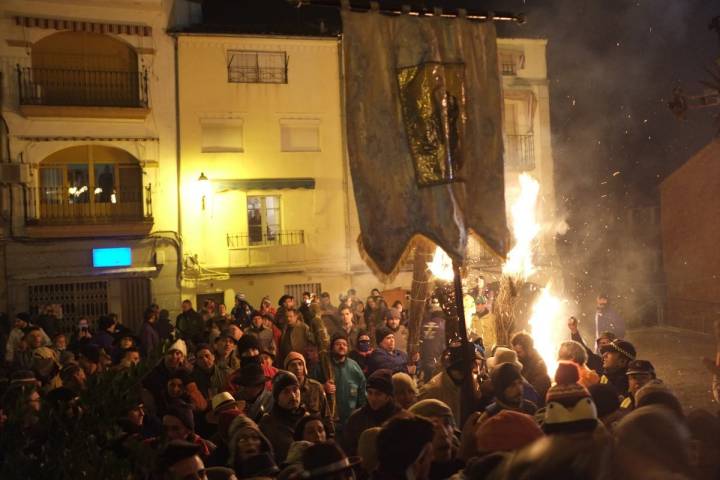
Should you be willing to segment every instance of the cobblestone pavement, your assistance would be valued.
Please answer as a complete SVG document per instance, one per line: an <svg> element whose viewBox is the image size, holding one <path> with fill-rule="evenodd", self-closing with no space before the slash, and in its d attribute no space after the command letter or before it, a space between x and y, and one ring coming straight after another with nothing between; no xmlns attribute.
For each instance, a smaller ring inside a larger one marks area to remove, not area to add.
<svg viewBox="0 0 720 480"><path fill-rule="evenodd" d="M638 353L638 358L651 361L655 367L658 375L671 388L681 401L686 411L696 408L705 408L715 413L719 408L718 404L714 401L710 390L711 376L702 365L701 360L703 356L714 358L715 354L715 342L711 336L684 330L662 327L632 330L628 332L627 339L633 343Z"/></svg>

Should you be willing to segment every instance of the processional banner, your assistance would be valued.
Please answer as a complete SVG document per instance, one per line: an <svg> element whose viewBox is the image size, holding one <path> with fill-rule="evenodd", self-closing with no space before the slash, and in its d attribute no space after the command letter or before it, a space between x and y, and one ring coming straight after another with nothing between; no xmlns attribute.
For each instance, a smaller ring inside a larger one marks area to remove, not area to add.
<svg viewBox="0 0 720 480"><path fill-rule="evenodd" d="M361 231L359 243L361 253L376 274L392 277L418 234L427 237L457 261L464 261L469 231L496 254L504 258L509 237L505 217L501 79L498 68L495 27L492 22L475 22L463 18L421 17L406 15L387 15L374 11L363 13L342 10L347 135L349 160Z"/></svg>

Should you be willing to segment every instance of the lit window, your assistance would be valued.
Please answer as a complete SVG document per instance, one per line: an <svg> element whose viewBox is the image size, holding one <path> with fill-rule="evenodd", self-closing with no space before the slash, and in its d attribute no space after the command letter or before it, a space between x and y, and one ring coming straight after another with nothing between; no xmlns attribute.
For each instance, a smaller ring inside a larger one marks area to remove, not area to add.
<svg viewBox="0 0 720 480"><path fill-rule="evenodd" d="M249 241L249 245L268 245L280 243L280 196L248 196L247 201L248 235Z"/></svg>
<svg viewBox="0 0 720 480"><path fill-rule="evenodd" d="M288 58L285 52L236 51L229 51L227 55L228 81L236 83L277 83L282 84L287 83L287 76Z"/></svg>

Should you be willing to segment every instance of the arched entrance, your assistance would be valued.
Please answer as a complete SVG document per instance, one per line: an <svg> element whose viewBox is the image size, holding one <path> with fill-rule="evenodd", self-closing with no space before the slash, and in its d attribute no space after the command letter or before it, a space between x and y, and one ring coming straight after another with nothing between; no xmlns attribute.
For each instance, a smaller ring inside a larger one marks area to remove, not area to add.
<svg viewBox="0 0 720 480"><path fill-rule="evenodd" d="M144 106L143 96L145 80L143 74L139 72L137 54L131 46L107 35L84 32L60 32L44 38L32 46L32 67L20 70L21 104L72 106L112 106L135 107Z"/></svg>
<svg viewBox="0 0 720 480"><path fill-rule="evenodd" d="M144 189L142 179L142 170L137 159L125 151L117 148L93 145L85 145L66 148L54 153L46 158L40 163L38 185L39 221L43 223L111 223L117 221L137 221L144 218Z"/></svg>

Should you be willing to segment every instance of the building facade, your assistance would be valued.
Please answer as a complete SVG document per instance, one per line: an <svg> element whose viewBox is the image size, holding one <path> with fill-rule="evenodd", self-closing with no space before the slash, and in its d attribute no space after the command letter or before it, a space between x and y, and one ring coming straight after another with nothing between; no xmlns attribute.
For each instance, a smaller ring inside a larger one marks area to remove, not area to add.
<svg viewBox="0 0 720 480"><path fill-rule="evenodd" d="M274 300L286 293L330 291L332 300L352 287L362 294L373 288L410 287L411 269L405 268L392 283L381 285L362 260L357 247L359 225L344 144L341 37L230 33L201 27L177 34L178 59L182 234L186 253L197 256L200 272L196 281L185 281L183 296L232 302L235 293L242 293L256 306L264 295ZM549 101L544 40L502 39L498 41L504 89L507 200L517 195L519 173L528 172L542 183L540 221L551 222L555 217L553 165L550 137ZM540 256L547 261L555 256L552 234L541 242ZM491 275L499 274L499 265L477 247L476 257L489 259L482 267Z"/></svg>
<svg viewBox="0 0 720 480"><path fill-rule="evenodd" d="M93 319L107 312L117 312L126 324L135 327L142 321L142 309L153 302L176 309L180 299L181 241L178 236L178 211L173 39L164 32L180 4L163 0L96 2L92 1L8 0L0 4L0 53L2 73L2 115L6 126L1 177L3 218L6 222L2 242L6 312L37 311L50 304L62 306L63 328L69 330L81 316Z"/></svg>
<svg viewBox="0 0 720 480"><path fill-rule="evenodd" d="M712 333L714 324L720 312L720 250L717 246L720 230L717 219L720 214L720 199L717 194L717 187L720 176L720 141L714 139L662 182L660 186L660 223L666 296L665 323L674 326Z"/></svg>

